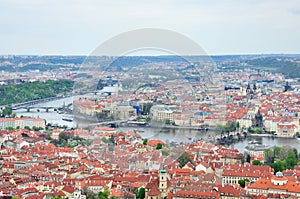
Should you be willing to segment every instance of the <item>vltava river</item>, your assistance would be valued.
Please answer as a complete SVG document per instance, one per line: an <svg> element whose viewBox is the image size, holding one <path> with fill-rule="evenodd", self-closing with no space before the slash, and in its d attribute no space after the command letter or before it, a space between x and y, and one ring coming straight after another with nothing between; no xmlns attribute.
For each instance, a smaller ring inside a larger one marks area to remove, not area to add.
<svg viewBox="0 0 300 199"><path fill-rule="evenodd" d="M196 140L210 141L214 141L214 136L218 133L213 131L201 131L185 129L161 129L130 127L122 127L118 130L125 131L132 129L137 130L143 138L154 139L160 139L168 143L172 142L183 143L187 143L192 142ZM243 153L244 149L247 145L249 141L255 139L266 145L273 146L289 146L297 148L300 152L300 140L295 139L283 138L259 137L255 138L249 137L244 140L234 144L227 146L231 148L236 148ZM37 117L45 119L47 123L51 123L61 125L66 125L69 127L76 127L75 123L62 120L63 115L58 113L52 109L47 112L43 109L38 112L36 108L30 110L30 112L24 109L17 110L15 111L20 118L21 115L26 116ZM65 104L66 105L73 102L73 97L64 98L52 101L35 105L37 107L49 106L60 107Z"/></svg>

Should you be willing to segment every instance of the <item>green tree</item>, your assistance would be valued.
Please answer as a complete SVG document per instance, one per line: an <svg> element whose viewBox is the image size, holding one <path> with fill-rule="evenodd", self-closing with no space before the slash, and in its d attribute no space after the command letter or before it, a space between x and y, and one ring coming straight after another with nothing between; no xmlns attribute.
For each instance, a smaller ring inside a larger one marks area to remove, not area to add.
<svg viewBox="0 0 300 199"><path fill-rule="evenodd" d="M238 183L242 188L246 188L245 187L246 182L249 182L249 179L240 179L239 181L238 179Z"/></svg>
<svg viewBox="0 0 300 199"><path fill-rule="evenodd" d="M150 110L153 105L152 103L146 103L142 105L142 114L144 115L148 115L150 112Z"/></svg>
<svg viewBox="0 0 300 199"><path fill-rule="evenodd" d="M32 130L37 131L43 130L43 128L34 126L33 125Z"/></svg>
<svg viewBox="0 0 300 199"><path fill-rule="evenodd" d="M286 164L285 160L277 160L275 163L271 164L272 169L273 168L275 173L279 171L287 170L286 169Z"/></svg>
<svg viewBox="0 0 300 199"><path fill-rule="evenodd" d="M137 199L144 199L145 197L145 189L146 188L143 187L139 188L137 195Z"/></svg>
<svg viewBox="0 0 300 199"><path fill-rule="evenodd" d="M274 151L271 149L265 149L264 152L264 156L266 164L270 164L269 165L273 163L274 163Z"/></svg>
<svg viewBox="0 0 300 199"><path fill-rule="evenodd" d="M260 134L263 132L262 128L256 128L255 131L255 133Z"/></svg>
<svg viewBox="0 0 300 199"><path fill-rule="evenodd" d="M10 126L11 127L7 127L4 129L9 130L16 130L14 128Z"/></svg>
<svg viewBox="0 0 300 199"><path fill-rule="evenodd" d="M101 140L105 143L107 144L111 141L105 137L102 137Z"/></svg>
<svg viewBox="0 0 300 199"><path fill-rule="evenodd" d="M147 138L143 140L143 145L147 145L148 139Z"/></svg>
<svg viewBox="0 0 300 199"><path fill-rule="evenodd" d="M31 130L29 126L25 126L24 129L29 130Z"/></svg>
<svg viewBox="0 0 300 199"><path fill-rule="evenodd" d="M162 149L162 144L160 143L158 143L156 147L157 151L158 150Z"/></svg>
<svg viewBox="0 0 300 199"><path fill-rule="evenodd" d="M98 198L101 199L108 199L110 192L110 191L108 188L103 191L100 191L98 194Z"/></svg>
<svg viewBox="0 0 300 199"><path fill-rule="evenodd" d="M253 160L252 163L252 165L259 165L259 166L263 164L258 160Z"/></svg>
<svg viewBox="0 0 300 199"><path fill-rule="evenodd" d="M15 118L17 117L17 114L14 112L12 112L10 116L10 117Z"/></svg>
<svg viewBox="0 0 300 199"><path fill-rule="evenodd" d="M255 130L252 129L254 128L248 127L247 131L249 132L247 133L255 133Z"/></svg>
<svg viewBox="0 0 300 199"><path fill-rule="evenodd" d="M240 127L240 123L238 122L236 122L236 127L239 131Z"/></svg>
<svg viewBox="0 0 300 199"><path fill-rule="evenodd" d="M293 148L293 151L295 155L295 159L299 160L297 159L299 159L299 154L297 149L295 148Z"/></svg>
<svg viewBox="0 0 300 199"><path fill-rule="evenodd" d="M179 167L181 168L185 166L188 162L191 162L193 165L193 162L190 156L187 152L184 152L177 160L179 163Z"/></svg>
<svg viewBox="0 0 300 199"><path fill-rule="evenodd" d="M171 121L172 120L169 119L165 120L165 124L168 125L172 124L171 123Z"/></svg>
<svg viewBox="0 0 300 199"><path fill-rule="evenodd" d="M161 151L163 156L168 156L170 154L170 150L166 147L163 147Z"/></svg>
<svg viewBox="0 0 300 199"><path fill-rule="evenodd" d="M0 92L0 105L4 105L24 102L34 100L57 96L56 95L59 93L64 93L67 91L71 91L73 87L73 82L69 80L61 80L57 81L53 80L48 80L44 82L42 82L38 81L29 83L24 83L20 85L7 85L1 86L1 87L2 92Z"/></svg>
<svg viewBox="0 0 300 199"><path fill-rule="evenodd" d="M52 199L63 199L63 197L61 196L56 196L52 197Z"/></svg>
<svg viewBox="0 0 300 199"><path fill-rule="evenodd" d="M246 158L246 162L250 163L251 159L251 158L250 154L247 154Z"/></svg>
<svg viewBox="0 0 300 199"><path fill-rule="evenodd" d="M7 117L11 116L12 112L12 108L10 107L5 107L2 111L2 115L3 117Z"/></svg>

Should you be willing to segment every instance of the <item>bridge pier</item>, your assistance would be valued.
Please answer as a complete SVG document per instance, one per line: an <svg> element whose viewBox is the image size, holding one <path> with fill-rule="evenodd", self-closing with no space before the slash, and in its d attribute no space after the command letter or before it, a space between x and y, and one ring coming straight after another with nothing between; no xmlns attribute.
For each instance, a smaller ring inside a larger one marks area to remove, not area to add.
<svg viewBox="0 0 300 199"><path fill-rule="evenodd" d="M47 113L48 111L49 113L49 108L45 108Z"/></svg>
<svg viewBox="0 0 300 199"><path fill-rule="evenodd" d="M26 108L27 112L30 112L30 107L28 107Z"/></svg>

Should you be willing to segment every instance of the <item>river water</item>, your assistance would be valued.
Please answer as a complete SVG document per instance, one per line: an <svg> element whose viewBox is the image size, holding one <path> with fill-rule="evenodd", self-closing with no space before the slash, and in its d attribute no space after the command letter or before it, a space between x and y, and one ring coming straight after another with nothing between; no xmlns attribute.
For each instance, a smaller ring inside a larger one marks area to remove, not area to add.
<svg viewBox="0 0 300 199"><path fill-rule="evenodd" d="M160 139L167 143L173 142L180 143L187 143L192 142L196 140L214 141L214 136L218 133L213 131L203 131L184 129L162 129L144 128L122 127L118 130L124 131L131 130L137 130L143 138L154 139ZM240 152L244 153L244 149L248 144L248 142L252 140L256 140L266 145L273 146L289 146L297 148L300 152L300 140L287 138L258 137L248 137L248 138L240 142L229 145L228 147L233 148L237 148ZM62 120L63 115L58 113L52 109L47 112L43 109L37 110L37 108L32 108L29 113L24 109L20 109L15 111L20 118L21 115L26 116L37 117L45 119L47 123L51 123L61 125L65 125L69 127L76 127L75 122L69 122ZM67 98L59 99L48 102L34 105L36 107L51 106L56 107L60 107L68 104L73 102L73 97L69 97Z"/></svg>
<svg viewBox="0 0 300 199"><path fill-rule="evenodd" d="M74 122L69 122L62 120L63 115L58 113L58 112L51 109L50 109L47 113L45 109L37 108L32 108L28 113L26 109L22 109L14 110L16 113L18 117L22 116L28 116L37 118L41 118L45 119L47 123L49 123L61 125L65 125L69 127L73 127L75 124L72 123ZM64 98L47 102L34 105L34 107L62 107L63 105L67 105L73 102L73 97L66 97L68 98Z"/></svg>

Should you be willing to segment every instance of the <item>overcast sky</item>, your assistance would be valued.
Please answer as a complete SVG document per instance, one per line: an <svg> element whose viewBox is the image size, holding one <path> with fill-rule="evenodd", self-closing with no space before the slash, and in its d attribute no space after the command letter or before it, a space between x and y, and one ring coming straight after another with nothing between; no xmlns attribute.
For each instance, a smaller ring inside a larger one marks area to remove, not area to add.
<svg viewBox="0 0 300 199"><path fill-rule="evenodd" d="M0 0L0 54L36 54L40 55L49 54L78 55L87 55L100 44L110 38L123 32L141 28L160 28L169 29L185 35L199 44L209 54L236 54L259 53L300 53L300 0L181 0L152 1L140 0L50 0Z"/></svg>

